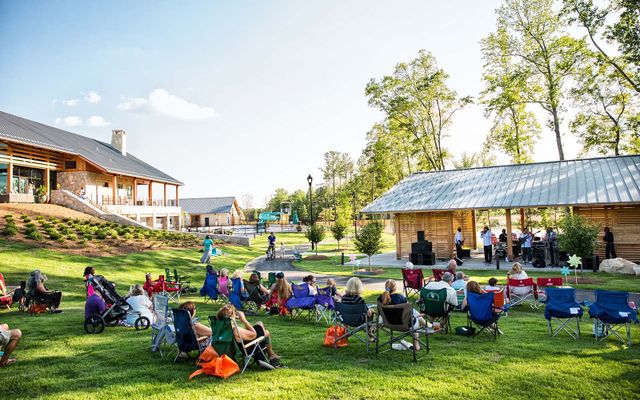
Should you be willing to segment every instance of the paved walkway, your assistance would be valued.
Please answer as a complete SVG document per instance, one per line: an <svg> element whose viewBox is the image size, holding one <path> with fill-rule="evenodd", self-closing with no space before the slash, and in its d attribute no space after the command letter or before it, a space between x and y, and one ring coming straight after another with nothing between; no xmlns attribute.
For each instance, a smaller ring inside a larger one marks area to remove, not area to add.
<svg viewBox="0 0 640 400"><path fill-rule="evenodd" d="M316 280L321 288L329 277L335 279L338 287L344 287L350 276L338 276L327 274L318 274L298 269L293 265L293 259L286 255L284 259L280 258L273 260L267 260L265 256L261 256L248 263L245 267L245 271L250 271L257 270L261 272L280 271L284 272L288 279L296 281L301 281L303 277L312 274L316 277ZM384 291L384 284L386 279L381 278L361 276L360 278L363 283L365 290L380 292ZM593 290L581 289L576 289L576 295L577 301L580 302L587 300L591 302L595 301ZM640 293L632 293L630 295L630 300L640 306ZM399 292L403 286L402 280L396 280Z"/></svg>

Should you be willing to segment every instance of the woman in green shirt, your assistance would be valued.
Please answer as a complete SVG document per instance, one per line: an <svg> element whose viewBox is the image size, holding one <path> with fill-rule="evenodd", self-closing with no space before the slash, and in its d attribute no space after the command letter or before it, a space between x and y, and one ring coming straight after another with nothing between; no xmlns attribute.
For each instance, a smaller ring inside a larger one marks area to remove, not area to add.
<svg viewBox="0 0 640 400"><path fill-rule="evenodd" d="M203 241L204 251L203 255L200 261L202 263L209 263L212 254L213 242L208 234Z"/></svg>

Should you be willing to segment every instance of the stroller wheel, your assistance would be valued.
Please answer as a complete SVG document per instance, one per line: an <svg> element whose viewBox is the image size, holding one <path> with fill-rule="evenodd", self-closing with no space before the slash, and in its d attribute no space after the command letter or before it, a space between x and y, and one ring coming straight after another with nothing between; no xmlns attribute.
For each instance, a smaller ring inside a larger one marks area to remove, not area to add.
<svg viewBox="0 0 640 400"><path fill-rule="evenodd" d="M144 316L142 316L137 319L136 320L134 324L136 330L145 330L149 328L150 326L150 319Z"/></svg>
<svg viewBox="0 0 640 400"><path fill-rule="evenodd" d="M105 327L105 321L101 316L97 315L92 315L84 321L84 328L87 334L99 334L103 332Z"/></svg>

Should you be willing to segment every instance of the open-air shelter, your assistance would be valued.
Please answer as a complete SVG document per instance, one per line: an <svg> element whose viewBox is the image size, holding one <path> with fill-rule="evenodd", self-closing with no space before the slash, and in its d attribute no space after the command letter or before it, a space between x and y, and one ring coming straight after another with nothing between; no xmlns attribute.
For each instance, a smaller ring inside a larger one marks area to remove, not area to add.
<svg viewBox="0 0 640 400"><path fill-rule="evenodd" d="M525 228L525 210L531 208L568 207L576 214L582 215L599 225L602 237L604 226L610 227L615 236L617 256L640 262L640 155L596 158L425 172L414 173L397 184L361 211L367 214L390 214L394 220L394 227L396 239L396 254L398 259L408 258L411 251L411 243L416 241L417 231L424 231L426 239L433 243L433 250L439 259L449 258L453 252L455 231L460 227L467 246L477 248L476 212L503 208L506 212L506 232L510 238L514 227L511 215L513 210L519 210L520 221L516 221L520 229ZM506 244L509 255L514 254L510 239ZM604 246L600 246L597 254L604 258Z"/></svg>

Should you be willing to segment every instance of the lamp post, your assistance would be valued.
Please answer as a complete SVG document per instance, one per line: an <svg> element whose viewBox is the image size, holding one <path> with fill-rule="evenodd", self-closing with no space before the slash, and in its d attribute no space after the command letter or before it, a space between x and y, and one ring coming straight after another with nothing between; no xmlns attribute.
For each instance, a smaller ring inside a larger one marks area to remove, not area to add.
<svg viewBox="0 0 640 400"><path fill-rule="evenodd" d="M309 174L307 178L307 180L309 187L310 208L310 222L312 226L314 224L313 213L312 193L312 185L313 179L311 175Z"/></svg>
<svg viewBox="0 0 640 400"><path fill-rule="evenodd" d="M357 222L356 203L356 194L355 189L352 194L353 195L352 202L353 211L354 225L354 234L356 238L357 236Z"/></svg>

